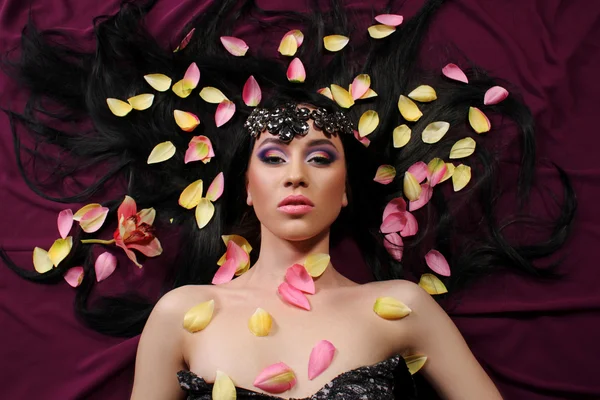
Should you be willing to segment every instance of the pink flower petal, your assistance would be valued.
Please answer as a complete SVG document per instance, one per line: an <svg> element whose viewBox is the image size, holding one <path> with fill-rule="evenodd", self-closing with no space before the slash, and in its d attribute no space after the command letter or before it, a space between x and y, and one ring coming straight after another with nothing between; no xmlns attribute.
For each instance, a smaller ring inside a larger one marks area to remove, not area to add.
<svg viewBox="0 0 600 400"><path fill-rule="evenodd" d="M303 33L299 30L290 30L290 31L286 33L283 37L284 38L290 35L292 35L295 37L297 44L298 48L299 47L302 45L304 38L304 37Z"/></svg>
<svg viewBox="0 0 600 400"><path fill-rule="evenodd" d="M94 208L87 212L81 217L80 222L80 226L83 231L87 233L92 233L98 231L101 227L105 221L109 210L107 207L101 207L97 208Z"/></svg>
<svg viewBox="0 0 600 400"><path fill-rule="evenodd" d="M391 26L395 27L403 23L403 16L394 14L382 14L375 17L375 20L380 23L384 25Z"/></svg>
<svg viewBox="0 0 600 400"><path fill-rule="evenodd" d="M128 244L128 248L136 250L143 254L147 257L155 257L161 254L163 250L160 241L155 237L151 242L145 245L133 244Z"/></svg>
<svg viewBox="0 0 600 400"><path fill-rule="evenodd" d="M370 87L370 77L365 74L361 74L354 78L350 88L350 92L354 100L361 98L367 92Z"/></svg>
<svg viewBox="0 0 600 400"><path fill-rule="evenodd" d="M122 217L125 219L127 219L137 213L137 207L134 199L126 195L123 201L119 207L117 213L117 220L120 221Z"/></svg>
<svg viewBox="0 0 600 400"><path fill-rule="evenodd" d="M223 36L219 38L227 51L231 54L235 56L244 56L249 48L247 44L242 40L238 38L229 36Z"/></svg>
<svg viewBox="0 0 600 400"><path fill-rule="evenodd" d="M370 141L367 136L363 137L360 137L358 130L353 130L354 136L358 141L366 147L367 147L370 145Z"/></svg>
<svg viewBox="0 0 600 400"><path fill-rule="evenodd" d="M404 213L406 210L406 204L405 200L401 197L397 197L397 198L392 199L386 206L384 210L382 220L385 220L390 214L395 213L399 213L397 212Z"/></svg>
<svg viewBox="0 0 600 400"><path fill-rule="evenodd" d="M418 224L416 218L410 212L406 212L405 211L404 216L406 219L406 223L404 227L400 232L400 236L405 237L412 236L416 234L418 230Z"/></svg>
<svg viewBox="0 0 600 400"><path fill-rule="evenodd" d="M206 194L206 198L213 202L217 201L221 196L224 190L224 175L221 171L214 179L208 188Z"/></svg>
<svg viewBox="0 0 600 400"><path fill-rule="evenodd" d="M233 116L236 110L235 103L229 100L225 100L218 104L215 116L215 122L217 127L220 127L230 120Z"/></svg>
<svg viewBox="0 0 600 400"><path fill-rule="evenodd" d="M484 105L493 105L499 103L508 97L509 93L506 89L500 86L494 86L487 90L484 96Z"/></svg>
<svg viewBox="0 0 600 400"><path fill-rule="evenodd" d="M403 230L406 224L406 220L405 213L395 212L397 213L392 213L388 215L382 223L380 227L381 232L385 234L396 232Z"/></svg>
<svg viewBox="0 0 600 400"><path fill-rule="evenodd" d="M383 244L385 248L388 252L395 260L399 262L402 260L403 252L403 241L401 236L394 232L389 234L385 235Z"/></svg>
<svg viewBox="0 0 600 400"><path fill-rule="evenodd" d="M205 164L209 162L211 158L215 156L212 144L209 138L205 136L202 135L198 136L194 136L190 141L184 159L184 163L187 163L195 161L201 161L205 163Z"/></svg>
<svg viewBox="0 0 600 400"><path fill-rule="evenodd" d="M466 83L468 83L468 79L462 70L456 65L452 63L448 63L442 70L443 75L444 75L450 79L455 80Z"/></svg>
<svg viewBox="0 0 600 400"><path fill-rule="evenodd" d="M286 282L284 282L278 286L278 292L285 302L303 309L307 310L311 310L310 304L304 293L292 286Z"/></svg>
<svg viewBox="0 0 600 400"><path fill-rule="evenodd" d="M421 208L429 202L432 196L433 192L432 188L429 184L425 183L420 185L422 189L419 198L415 201L409 201L409 211L414 211Z"/></svg>
<svg viewBox="0 0 600 400"><path fill-rule="evenodd" d="M407 172L410 172L416 179L419 183L423 182L427 177L428 175L428 171L427 164L421 161L418 161L408 168Z"/></svg>
<svg viewBox="0 0 600 400"><path fill-rule="evenodd" d="M425 259L427 264L431 270L441 275L446 276L450 276L451 274L450 268L448 263L444 256L440 252L436 250L432 249L425 255Z"/></svg>
<svg viewBox="0 0 600 400"><path fill-rule="evenodd" d="M117 260L115 256L108 252L104 252L98 256L95 262L95 266L96 278L97 282L102 281L107 278L113 273L116 268L117 264Z"/></svg>
<svg viewBox="0 0 600 400"><path fill-rule="evenodd" d="M261 90L256 80L253 76L250 76L244 85L243 90L243 95L242 93L244 103L248 106L256 106L260 103L262 96Z"/></svg>
<svg viewBox="0 0 600 400"><path fill-rule="evenodd" d="M58 216L57 223L60 236L64 239L68 236L73 224L73 213L71 209L67 209L60 212Z"/></svg>
<svg viewBox="0 0 600 400"><path fill-rule="evenodd" d="M232 240L230 240L227 245L226 260L233 260L236 270L240 269L247 264L249 260L249 256L244 249Z"/></svg>
<svg viewBox="0 0 600 400"><path fill-rule="evenodd" d="M190 30L190 31L182 40L179 45L176 49L176 51L180 51L184 49L189 43L195 31L195 28L194 28Z"/></svg>
<svg viewBox="0 0 600 400"><path fill-rule="evenodd" d="M214 276L212 280L212 284L217 285L221 284L226 283L232 280L237 268L236 267L236 260L232 259L229 259L218 269Z"/></svg>
<svg viewBox="0 0 600 400"><path fill-rule="evenodd" d="M311 352L309 359L308 370L308 376L310 381L317 377L329 367L332 361L335 354L336 350L335 346L330 342L326 340L321 340L314 346Z"/></svg>
<svg viewBox="0 0 600 400"><path fill-rule="evenodd" d="M315 286L313 278L309 275L306 269L303 265L299 264L294 264L286 270L285 281L295 288L305 293L311 294L315 294Z"/></svg>
<svg viewBox="0 0 600 400"><path fill-rule="evenodd" d="M184 79L188 88L188 89L192 89L196 88L200 79L200 71L196 63L192 62L186 71L186 72L183 79Z"/></svg>
<svg viewBox="0 0 600 400"><path fill-rule="evenodd" d="M131 261L135 263L134 264L140 268L142 268L142 266L137 260L137 258L134 252L126 247L123 243L122 240L120 241L115 241L115 244L123 250Z"/></svg>
<svg viewBox="0 0 600 400"><path fill-rule="evenodd" d="M294 373L289 366L282 362L274 364L262 370L253 383L254 386L270 393L281 393L291 389L296 383L296 378Z"/></svg>
<svg viewBox="0 0 600 400"><path fill-rule="evenodd" d="M428 171L429 175L428 177L430 186L433 187L435 186L442 180L446 173L448 168L445 162L439 159L436 160L439 161L435 163L433 159L428 166Z"/></svg>
<svg viewBox="0 0 600 400"><path fill-rule="evenodd" d="M74 287L78 287L81 283L83 278L84 272L83 267L79 266L71 268L63 275L65 280L70 286Z"/></svg>
<svg viewBox="0 0 600 400"><path fill-rule="evenodd" d="M288 68L287 73L287 77L290 82L300 83L304 82L306 78L306 74L305 69L303 64L299 58L294 58L291 62Z"/></svg>

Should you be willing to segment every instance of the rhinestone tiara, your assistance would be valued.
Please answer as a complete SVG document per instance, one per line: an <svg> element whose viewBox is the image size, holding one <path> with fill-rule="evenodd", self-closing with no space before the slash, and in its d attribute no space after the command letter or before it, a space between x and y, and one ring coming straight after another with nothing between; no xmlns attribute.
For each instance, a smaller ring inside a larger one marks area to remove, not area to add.
<svg viewBox="0 0 600 400"><path fill-rule="evenodd" d="M297 103L289 102L271 109L261 108L255 108L245 122L244 127L252 137L257 138L266 128L272 135L279 135L279 139L285 142L289 142L293 139L295 135L305 136L309 130L308 119L312 119L317 128L329 134L338 133L353 134L353 128L350 120L345 113L338 111L331 113L324 108L318 108L311 111L305 107L298 107Z"/></svg>

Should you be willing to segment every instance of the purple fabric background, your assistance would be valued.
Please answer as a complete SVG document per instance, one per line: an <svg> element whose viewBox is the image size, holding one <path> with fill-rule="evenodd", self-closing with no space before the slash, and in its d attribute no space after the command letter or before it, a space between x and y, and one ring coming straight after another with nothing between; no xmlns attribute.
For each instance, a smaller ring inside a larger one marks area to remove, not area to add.
<svg viewBox="0 0 600 400"><path fill-rule="evenodd" d="M517 276L503 275L481 282L465 295L450 313L473 350L507 399L527 399L600 398L599 362L600 300L598 264L593 252L600 243L600 219L593 209L600 195L600 168L597 163L599 141L595 120L600 90L600 3L586 0L453 0L443 7L436 18L424 48L443 39L452 42L470 59L493 74L517 85L537 119L541 155L561 165L572 178L580 206L574 232L565 249L558 254L566 259L560 270L567 275L559 282L545 283ZM51 286L34 284L20 279L3 266L0 270L0 393L4 399L127 399L130 392L137 338L125 340L106 337L84 328L72 314L74 290L65 283ZM41 200L29 190L17 172L7 116L0 113L0 243L19 264L30 267L33 246L48 248L57 236L56 214L66 206ZM66 30L88 46L92 43L91 17L117 11L119 1L32 0L31 12L40 27ZM150 15L148 25L164 44L176 43L180 29L206 1L180 0L161 0ZM147 262L143 271L131 267L122 257L116 274L103 283L101 291L120 291L133 284L151 293L174 252L167 248L163 257ZM20 0L0 0L0 51L17 46L20 32L27 19L29 4ZM336 266L345 266L354 279L365 279L353 248L346 245L334 256ZM4 75L0 75L2 106L20 104L21 95ZM352 1L352 8L363 15L364 32L371 21L371 2ZM541 167L538 175L542 184L556 188L556 175L550 167ZM252 44L259 38L250 26L235 32ZM262 7L283 9L291 6L288 1L258 1ZM409 17L422 1L405 4L399 11ZM279 38L273 37L262 43L276 48ZM506 134L503 129L493 134Z"/></svg>

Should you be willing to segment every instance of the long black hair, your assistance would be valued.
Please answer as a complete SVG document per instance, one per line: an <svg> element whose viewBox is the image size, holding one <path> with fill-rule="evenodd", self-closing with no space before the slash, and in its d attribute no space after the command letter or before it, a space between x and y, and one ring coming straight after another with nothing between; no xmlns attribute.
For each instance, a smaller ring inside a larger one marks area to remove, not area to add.
<svg viewBox="0 0 600 400"><path fill-rule="evenodd" d="M377 130L369 136L370 144L367 148L351 135L341 135L347 160L349 203L331 229L333 242L349 235L357 244L375 279L414 278L425 272L424 254L433 247L443 252L452 267L452 277L443 278L450 292L460 289L475 277L500 268L541 276L554 276L551 268L535 268L533 261L553 253L566 241L577 204L567 176L558 168L564 187L560 216L550 222L525 217L536 164L534 119L513 88L509 97L498 105L483 105L484 92L498 82L474 65L467 69L468 86L419 67L420 43L442 0L430 0L385 40L365 40L365 32L356 32L343 7L335 0L325 11L315 2L311 15L260 10L253 1L217 0L187 25L180 37L195 28L188 46L177 51L159 46L144 27L144 17L156 1L123 3L118 14L95 19L96 52L79 51L63 36L39 31L31 22L23 32L20 60L7 62L7 71L31 91L25 111L6 110L11 120L19 169L33 191L44 198L66 203L99 201L110 210L108 219L114 221L124 193L134 198L140 208L153 207L157 210L157 237L162 227L176 227L181 251L171 276L164 281L162 293L185 284L209 284L217 268L217 261L224 251L221 234L243 234L257 250L261 236L255 215L245 203L245 173L254 139L241 127L253 108L243 105L242 87L251 74L264 91L261 106L270 107L290 100L338 111L340 107L316 91L333 83L347 88L357 74L369 73L377 97L359 101L347 112L352 121L358 121L364 110L376 110L381 119ZM475 139L478 150L464 162L473 168L473 181L463 190L453 194L448 183L435 189L430 204L415 212L420 228L417 236L404 239L404 259L398 263L387 254L379 227L386 202L403 194L402 175L413 163L438 157L447 160L451 146L466 135ZM91 246L82 244L79 240L99 236L115 227L108 224L95 234L76 231L72 252L58 267L42 274L15 265L4 252L0 253L5 263L19 275L36 282L58 282L73 265L83 265L85 274L76 296L76 311L90 327L110 335L131 336L140 333L157 298L147 299L133 292L89 303L95 280ZM152 108L120 118L110 113L106 98L125 99L141 93L154 93L142 76L161 72L177 81L194 61L202 73L199 87L216 86L238 107L233 119L219 129L212 121L216 106L203 101L195 92L185 100L168 91L156 94ZM285 71L290 58L269 56L257 45L245 57L235 57L224 50L218 38L230 34L240 20L260 25L261 32L284 35L290 25L301 26L306 39L297 54L308 73L304 84L288 82ZM511 119L518 126L520 142L510 148L519 150L520 171L514 179L502 179L498 162L506 146L488 135L478 136L468 126L466 117L470 106ZM209 183L220 172L225 172L225 195L216 202L213 220L199 231L192 214L178 205L179 194L188 184L200 178ZM393 148L392 130L406 122L397 110L398 98L423 83L437 88L438 100L420 106L424 116L412 124L413 138L403 149ZM211 139L217 156L209 163L184 163L183 156L192 136L202 134ZM546 238L535 243L511 240L505 232L522 223L550 228ZM423 143L418 135L432 121L448 121L452 128L436 146ZM154 146L169 139L177 149L175 156L164 163L148 165L146 161ZM202 122L194 132L182 132L172 116L175 108L196 113ZM333 54L322 48L324 35L339 34L351 37L349 46ZM399 176L387 186L372 181L379 164L393 164ZM51 168L53 175L40 183L23 166L33 158L37 168ZM514 198L517 209L500 213L496 206L508 192ZM78 174L93 168L103 173L93 182L78 182ZM105 187L125 183L123 192L107 200ZM35 146L25 148L22 141L23 133L33 135ZM265 17L279 17L274 25L260 22ZM384 12L398 12L390 5ZM253 262L259 251L251 252ZM46 145L55 151L43 151Z"/></svg>

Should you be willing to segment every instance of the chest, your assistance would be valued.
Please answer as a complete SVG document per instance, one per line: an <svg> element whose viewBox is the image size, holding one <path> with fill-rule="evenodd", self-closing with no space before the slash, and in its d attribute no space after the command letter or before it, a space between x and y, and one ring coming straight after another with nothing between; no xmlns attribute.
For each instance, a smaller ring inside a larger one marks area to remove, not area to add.
<svg viewBox="0 0 600 400"><path fill-rule="evenodd" d="M265 367L282 361L293 370L297 378L297 384L286 396L301 397L315 392L341 373L361 366L374 364L395 354L402 345L402 330L398 321L387 321L380 318L372 311L372 303L343 299L335 300L313 296L311 300L312 310L306 311L287 305L276 297L266 298L222 299L217 303L212 321L203 331L185 335L184 353L189 369L210 382L214 381L217 369L227 373L237 386L258 390L252 386L255 378ZM311 350L320 340L328 340L337 348L332 363L326 371L312 381L308 379L308 367ZM258 306L272 315L272 327L269 335L264 337L253 336L248 327L248 321Z"/></svg>

